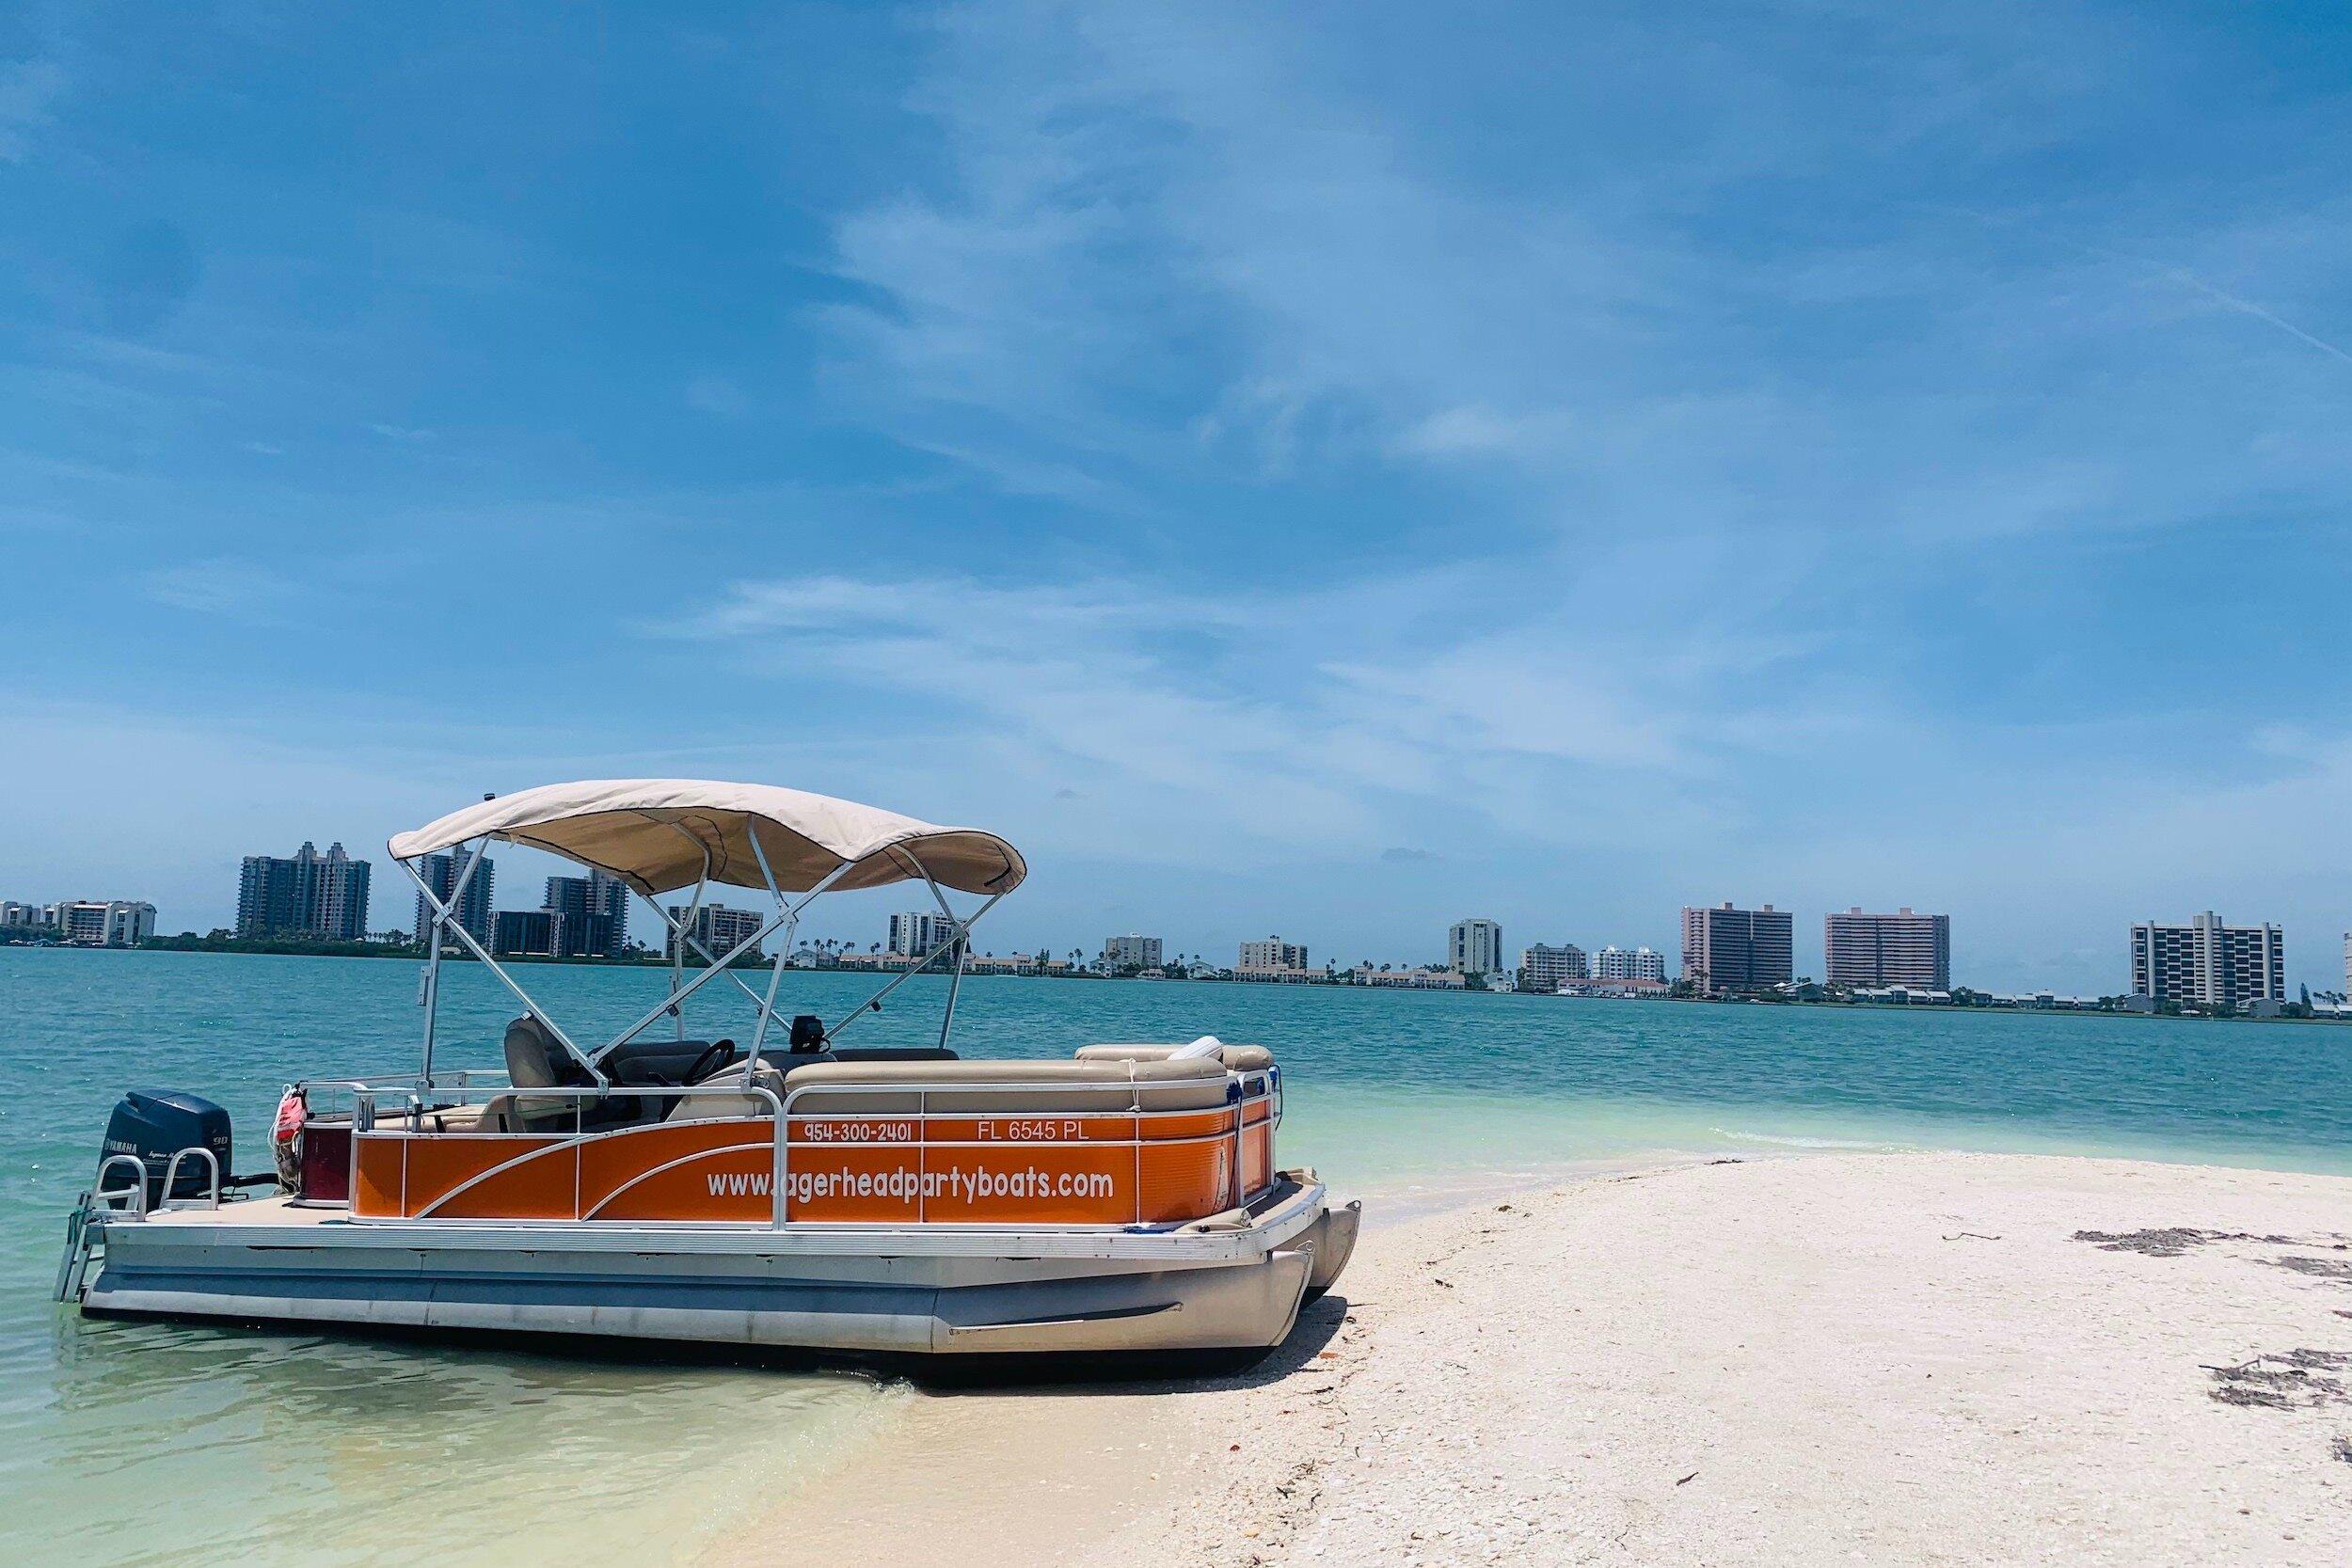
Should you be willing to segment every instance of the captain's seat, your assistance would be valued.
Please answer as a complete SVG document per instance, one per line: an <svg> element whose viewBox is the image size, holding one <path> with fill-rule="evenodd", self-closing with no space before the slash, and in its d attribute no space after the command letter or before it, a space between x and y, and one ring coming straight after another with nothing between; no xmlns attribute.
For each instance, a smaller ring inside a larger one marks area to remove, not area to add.
<svg viewBox="0 0 2352 1568"><path fill-rule="evenodd" d="M502 1046L510 1082L516 1088L561 1086L583 1086L593 1082L589 1075L535 1016L525 1014L508 1023Z"/></svg>
<svg viewBox="0 0 2352 1568"><path fill-rule="evenodd" d="M479 1124L484 1131L556 1132L616 1125L660 1116L667 1102L625 1094L588 1099L567 1096L533 1096L518 1093L500 1096L485 1105ZM517 1092L537 1088L591 1086L596 1080L535 1016L527 1014L514 1020L506 1028L503 1048L510 1083ZM615 1085L629 1086L670 1084L677 1081L662 1071L672 1057L697 1058L712 1049L709 1041L662 1042L654 1050L639 1053L644 1060L617 1064L609 1057L604 1069ZM722 1041L729 1054L732 1045Z"/></svg>

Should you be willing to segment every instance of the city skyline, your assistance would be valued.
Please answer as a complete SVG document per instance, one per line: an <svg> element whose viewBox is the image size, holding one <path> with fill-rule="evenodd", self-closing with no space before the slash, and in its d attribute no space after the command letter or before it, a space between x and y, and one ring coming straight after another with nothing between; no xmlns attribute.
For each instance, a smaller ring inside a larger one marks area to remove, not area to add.
<svg viewBox="0 0 2352 1568"><path fill-rule="evenodd" d="M1435 965L1426 954L1400 948L1385 959L1372 953L1325 961L1337 970L1366 962L1462 973L1461 955L1492 951L1501 961L1486 973L1516 974L1540 950L1545 972L1565 979L1690 979L1692 943L1707 939L1708 914L1737 915L1751 925L1759 913L1774 923L1759 985L1805 978L1837 986L1906 986L1915 990L1946 990L1957 983L1974 990L2028 993L2056 987L2011 987L1952 970L1948 916L1901 907L1895 914L1868 914L1859 906L1825 911L1819 965L1807 969L1793 911L1768 902L1753 912L1724 901L1713 906L1683 906L1680 914L1684 964L1680 973L1667 968L1664 953L1643 942L1635 946L1533 943L1516 952L1504 950L1502 923L1482 915L1454 920L1443 930ZM479 940L498 953L620 958L628 947L628 891L617 879L516 845L506 849L569 869L546 878L543 904L532 910L498 909L494 893L496 860L485 853L480 876L469 879L461 914ZM246 929L247 912L262 879L275 871L289 887L277 890L281 899L309 900L316 922L331 901L340 911L343 895L327 891L326 874L337 877L336 889L356 879L356 913L337 918L364 921L371 863L346 854L339 840L323 855L308 841L294 858L243 857L239 884L237 935L267 935L266 928ZM2332 949L2323 954L2323 970L2317 980L2289 980L2278 923L2266 923L2253 931L2267 933L2259 995L2281 1000L2298 987L2324 992L2352 991L2352 929L2343 932L2342 971L2334 969ZM943 942L950 923L931 911L889 912L876 950L918 957ZM1158 968L1157 955L1167 947L1164 937L1131 930L1100 938L1095 952L1120 967ZM2150 966L2143 944L2147 923L2132 922L2121 985L2100 980L2068 994L2130 994L2142 986ZM465 850L423 857L420 872L444 898L464 868ZM1867 939L1872 958L1867 974L1851 963L1840 974L1833 952L1842 927L1850 942ZM1302 958L1309 945L1253 936L1232 944L1237 960L1218 967L1248 969L1251 947L1296 948ZM2201 1001L2236 998L2240 988L2235 981L2206 990L2157 988L2154 995ZM755 911L726 910L702 923L719 920L733 937L755 929L762 917ZM2186 924L2156 927L2185 944L2208 927L2223 929L2210 911ZM147 911L136 930L170 934L151 902L114 900ZM351 933L296 927L276 933L359 940L370 934L364 926ZM1067 952L1058 941L1005 942L1005 952ZM1177 942L1170 951L1197 956L1216 950L1216 942ZM33 911L77 901L9 902L8 909ZM421 931L429 911L421 896L417 899L417 928ZM669 951L666 931L659 950ZM2247 935L2231 927L2233 940Z"/></svg>

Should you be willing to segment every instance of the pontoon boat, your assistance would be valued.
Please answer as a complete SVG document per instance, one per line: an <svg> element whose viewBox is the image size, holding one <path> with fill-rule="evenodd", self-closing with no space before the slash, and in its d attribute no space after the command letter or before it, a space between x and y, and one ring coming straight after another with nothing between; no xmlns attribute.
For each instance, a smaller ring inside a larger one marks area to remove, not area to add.
<svg viewBox="0 0 2352 1568"><path fill-rule="evenodd" d="M1265 1048L1217 1041L1090 1045L1061 1061L961 1061L947 1046L972 925L1026 876L1023 857L1004 839L776 786L634 779L556 784L483 801L389 842L432 914L421 979L422 1058L412 1076L307 1080L288 1087L272 1137L276 1173L232 1178L227 1113L193 1095L137 1091L117 1107L93 1190L73 1215L58 1291L89 1313L635 1338L866 1354L1263 1351L1287 1337L1302 1301L1330 1287L1353 1249L1358 1207L1334 1207L1312 1170L1278 1168L1282 1074ZM667 996L607 1042L582 1046L457 917L467 880L492 840L542 848L618 879L652 905L670 933ZM777 1018L780 980L803 911L819 894L919 881L939 908L946 936L844 1019ZM436 1021L446 942L474 958L517 1000L499 1069L437 1065ZM934 967L950 976L937 1046L859 1050L839 1037L913 974ZM764 890L775 912L723 954L703 944L693 914L713 883ZM745 1042L685 1038L684 1002L714 983L732 983L755 1007ZM776 956L763 986L739 966L773 937ZM453 878L421 875L420 861L454 850ZM691 887L684 912L655 901ZM980 900L958 914L949 892Z"/></svg>

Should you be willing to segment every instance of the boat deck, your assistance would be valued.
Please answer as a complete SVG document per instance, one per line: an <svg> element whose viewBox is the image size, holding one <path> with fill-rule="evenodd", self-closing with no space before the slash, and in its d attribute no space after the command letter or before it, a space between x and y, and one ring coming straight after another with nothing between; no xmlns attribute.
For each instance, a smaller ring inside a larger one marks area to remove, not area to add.
<svg viewBox="0 0 2352 1568"><path fill-rule="evenodd" d="M143 1223L156 1225L217 1225L301 1227L349 1223L349 1212L344 1209L298 1204L284 1196L223 1203L217 1210L199 1207L160 1209L148 1214Z"/></svg>

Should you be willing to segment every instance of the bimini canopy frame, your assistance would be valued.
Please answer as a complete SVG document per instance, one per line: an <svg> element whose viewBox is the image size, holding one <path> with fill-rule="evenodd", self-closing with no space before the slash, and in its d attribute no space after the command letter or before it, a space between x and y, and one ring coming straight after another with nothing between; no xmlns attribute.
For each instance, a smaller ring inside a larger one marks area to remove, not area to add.
<svg viewBox="0 0 2352 1568"><path fill-rule="evenodd" d="M599 1085L609 1085L600 1061L668 1014L683 1033L683 1002L723 973L760 1007L749 1068L755 1072L802 910L823 892L923 880L948 924L949 936L828 1032L828 1037L872 1008L907 978L951 953L955 960L941 1043L951 1025L972 925L1025 877L1025 862L1008 841L980 830L943 827L854 802L770 785L680 780L610 780L549 785L485 800L389 841L389 852L415 884L432 915L421 1001L425 1007L423 1078L430 1085L439 963L445 937L453 937L503 984ZM578 1045L458 919L456 911L484 850L492 839L532 846L612 876L644 898L671 932L671 986L667 1000L592 1053ZM776 914L722 956L713 953L693 932L706 890L711 882L765 889ZM729 965L780 929L784 932L765 994L755 991ZM448 849L459 851L446 895L419 873L417 861ZM661 907L656 897L691 885L695 896L683 918ZM948 889L985 895L977 909L959 917L944 894ZM705 960L706 971L689 982L682 969L688 945Z"/></svg>

